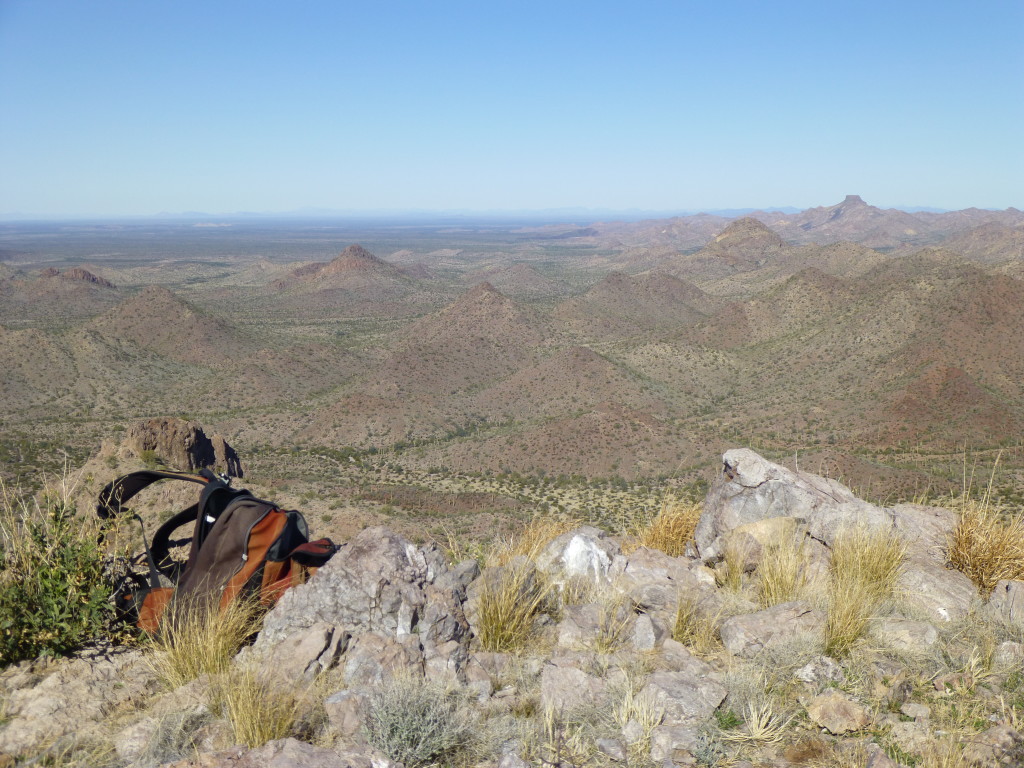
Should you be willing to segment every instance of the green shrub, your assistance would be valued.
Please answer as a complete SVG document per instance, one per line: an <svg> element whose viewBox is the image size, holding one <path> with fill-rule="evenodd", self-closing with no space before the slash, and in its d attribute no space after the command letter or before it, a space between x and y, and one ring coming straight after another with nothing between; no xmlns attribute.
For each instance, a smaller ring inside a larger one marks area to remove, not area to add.
<svg viewBox="0 0 1024 768"><path fill-rule="evenodd" d="M458 694L435 683L421 680L400 680L392 682L375 691L370 700L366 718L366 734L369 742L390 758L411 768L433 764L450 764L453 758L468 748L471 742L475 721L471 708Z"/></svg>
<svg viewBox="0 0 1024 768"><path fill-rule="evenodd" d="M97 542L97 528L76 518L67 499L51 498L41 503L19 499L3 487L0 499L0 665L44 655L62 655L77 649L86 641L104 634L111 616L110 592L103 575L103 554Z"/></svg>

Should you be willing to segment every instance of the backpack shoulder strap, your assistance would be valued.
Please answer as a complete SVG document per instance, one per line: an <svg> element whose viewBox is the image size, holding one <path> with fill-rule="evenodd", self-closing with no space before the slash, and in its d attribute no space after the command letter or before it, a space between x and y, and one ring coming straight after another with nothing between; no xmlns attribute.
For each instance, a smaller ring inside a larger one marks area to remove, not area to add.
<svg viewBox="0 0 1024 768"><path fill-rule="evenodd" d="M209 484L214 477L211 473L205 472L194 474L169 470L143 470L122 476L108 483L100 492L96 510L99 517L105 519L119 515L123 511L125 503L154 482L165 479L183 480L201 484Z"/></svg>

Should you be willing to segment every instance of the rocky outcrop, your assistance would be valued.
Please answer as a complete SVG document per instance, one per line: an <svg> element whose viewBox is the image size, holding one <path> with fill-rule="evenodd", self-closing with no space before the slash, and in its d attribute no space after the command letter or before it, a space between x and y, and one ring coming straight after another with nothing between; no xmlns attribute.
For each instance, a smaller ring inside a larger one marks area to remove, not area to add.
<svg viewBox="0 0 1024 768"><path fill-rule="evenodd" d="M180 470L194 470L207 467L234 477L243 477L243 469L238 455L222 436L215 434L212 438L208 438L202 428L194 422L172 417L151 419L133 424L127 431L121 446L141 458L145 452L151 452L168 466Z"/></svg>
<svg viewBox="0 0 1024 768"><path fill-rule="evenodd" d="M893 529L895 525L892 512L878 507L856 497L850 490L836 480L791 470L767 460L750 449L735 449L724 453L722 469L716 478L705 501L705 507L695 533L696 546L704 562L713 562L723 558L730 533L742 525L771 518L793 518L814 538L830 546L835 534L847 526L858 525Z"/></svg>
<svg viewBox="0 0 1024 768"><path fill-rule="evenodd" d="M792 470L771 462L748 449L735 449L724 453L722 469L707 495L704 511L694 534L700 556L707 564L721 560L730 546L742 547L749 571L754 568L762 546L790 530L803 537L819 568L827 564L828 553L838 533L854 527L880 531L902 541L907 549L898 583L903 598L933 620L945 622L960 618L979 605L979 592L967 576L946 566L946 546L956 523L956 514L946 509L903 504L890 508L879 507L857 498L850 489L835 480Z"/></svg>

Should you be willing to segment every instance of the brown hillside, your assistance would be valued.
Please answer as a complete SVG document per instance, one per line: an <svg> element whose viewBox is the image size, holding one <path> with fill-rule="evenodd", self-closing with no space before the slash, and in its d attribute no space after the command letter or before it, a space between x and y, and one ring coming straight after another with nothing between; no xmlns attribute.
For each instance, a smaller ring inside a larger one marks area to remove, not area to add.
<svg viewBox="0 0 1024 768"><path fill-rule="evenodd" d="M667 406L640 377L623 365L614 362L585 347L576 346L557 351L536 364L528 365L504 380L473 396L469 403L470 410L496 422L512 419L523 421L567 415L596 407L601 402L615 400L657 415L667 415Z"/></svg>
<svg viewBox="0 0 1024 768"><path fill-rule="evenodd" d="M0 322L22 325L31 323L62 322L73 322L98 315L122 299L122 295L112 283L82 268L73 268L62 272L56 269L44 270L34 277L26 276L17 276L0 281Z"/></svg>
<svg viewBox="0 0 1024 768"><path fill-rule="evenodd" d="M474 270L466 275L465 280L470 283L486 282L505 295L516 298L536 299L563 296L570 292L570 287L563 282L546 277L530 264L516 263L506 266Z"/></svg>
<svg viewBox="0 0 1024 768"><path fill-rule="evenodd" d="M582 337L596 340L610 336L629 336L657 330L676 328L697 322L714 309L719 303L692 284L663 273L649 273L633 277L621 272L612 272L584 294L567 300L554 309L553 318L565 329Z"/></svg>
<svg viewBox="0 0 1024 768"><path fill-rule="evenodd" d="M238 331L222 320L209 315L160 286L150 286L91 322L88 327L109 338L133 343L139 347L176 361L215 367L223 366L230 360L251 353L256 346Z"/></svg>
<svg viewBox="0 0 1024 768"><path fill-rule="evenodd" d="M985 264L999 264L1013 260L1024 261L1024 225L1010 227L995 222L991 222L953 236L943 242L943 247L960 255L968 260Z"/></svg>
<svg viewBox="0 0 1024 768"><path fill-rule="evenodd" d="M764 266L770 261L778 258L787 250L783 240L775 231L756 219L745 217L732 222L701 251L700 256L718 258L734 271L745 271Z"/></svg>
<svg viewBox="0 0 1024 768"><path fill-rule="evenodd" d="M481 283L442 310L414 322L402 332L393 354L366 377L367 385L364 391L392 398L410 392L436 395L453 393L510 375L531 356L547 335L545 324L534 314L497 291L489 283Z"/></svg>

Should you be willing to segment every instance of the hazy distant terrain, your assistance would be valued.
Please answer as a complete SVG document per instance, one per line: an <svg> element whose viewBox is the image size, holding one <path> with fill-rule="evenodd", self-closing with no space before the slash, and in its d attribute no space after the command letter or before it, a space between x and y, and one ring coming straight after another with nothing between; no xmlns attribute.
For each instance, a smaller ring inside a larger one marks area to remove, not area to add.
<svg viewBox="0 0 1024 768"><path fill-rule="evenodd" d="M875 494L911 494L942 479L933 473L963 449L1005 449L1004 462L1019 463L1024 415L1024 212L972 210L944 213L880 210L852 195L839 204L796 213L757 213L735 219L706 214L651 221L416 225L314 221L140 222L0 225L0 393L5 474L54 461L58 445L81 457L133 418L184 414L225 435L244 456L340 450L409 472L511 473L608 479L696 478L724 447L749 444L776 456L798 456Z"/></svg>

